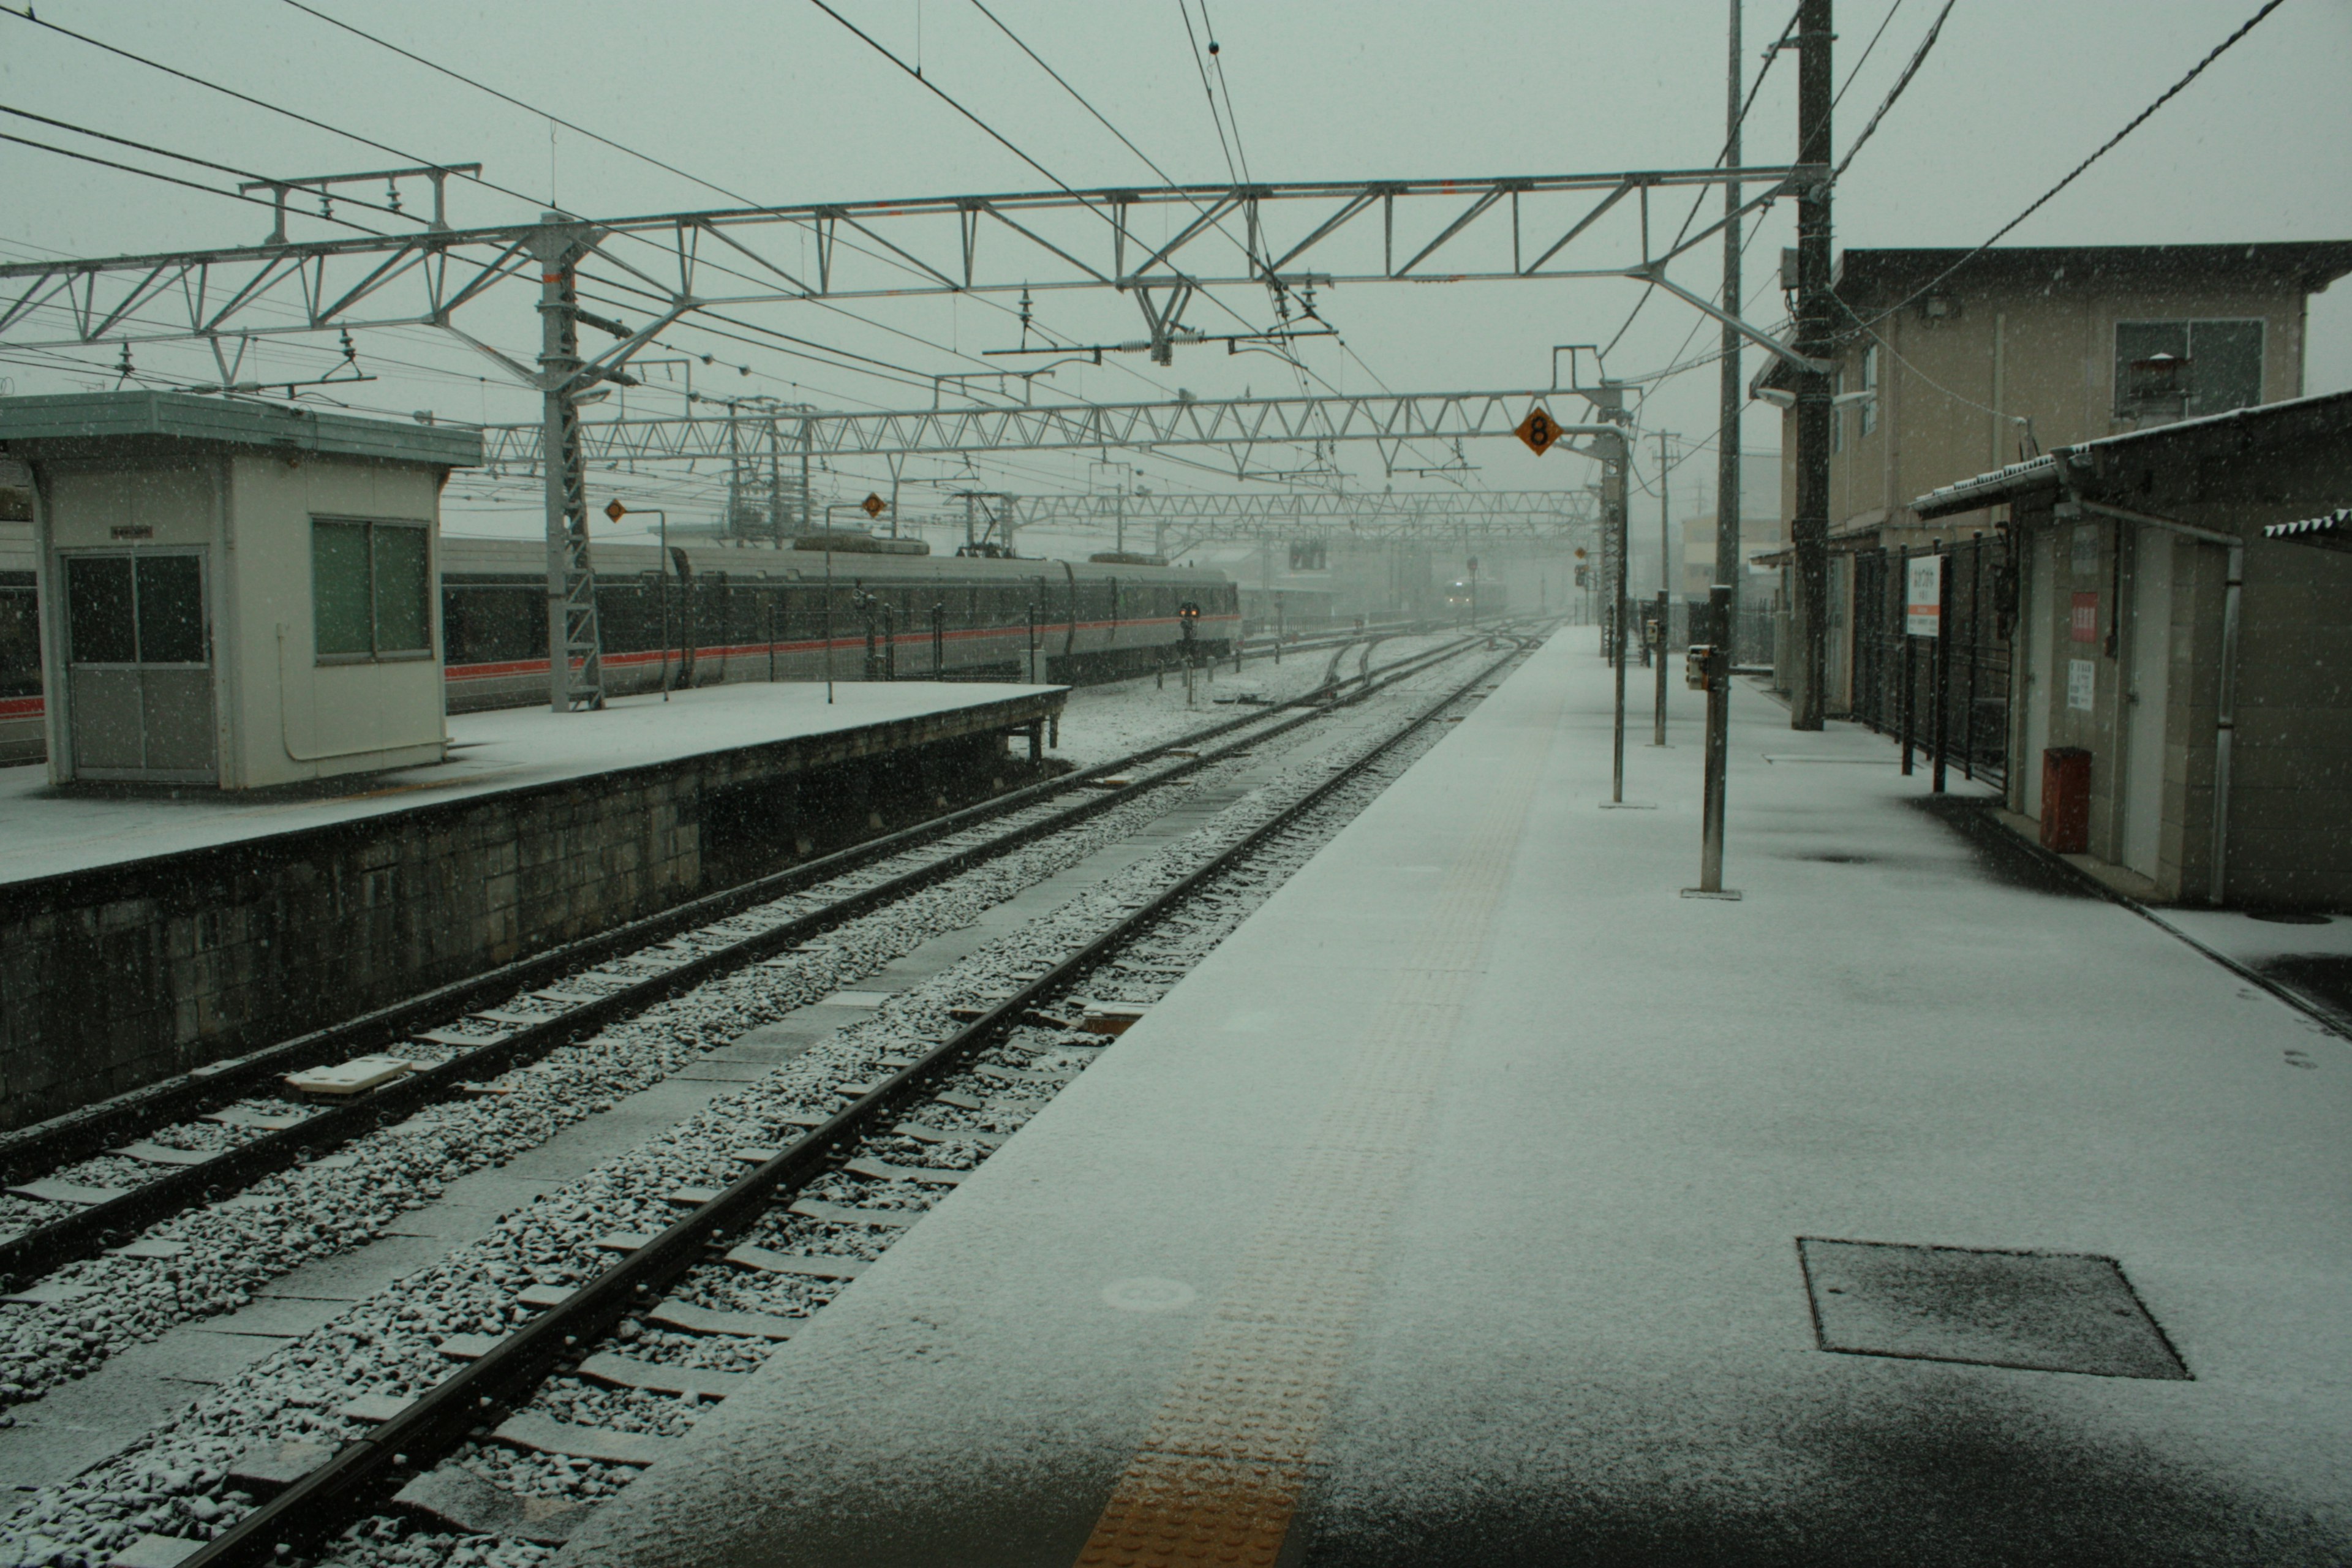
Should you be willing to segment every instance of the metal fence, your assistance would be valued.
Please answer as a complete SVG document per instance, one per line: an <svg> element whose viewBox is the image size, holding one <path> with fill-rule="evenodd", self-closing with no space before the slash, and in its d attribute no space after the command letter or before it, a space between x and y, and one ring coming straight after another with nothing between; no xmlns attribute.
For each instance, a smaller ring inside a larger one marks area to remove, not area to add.
<svg viewBox="0 0 2352 1568"><path fill-rule="evenodd" d="M1853 558L1853 719L1913 745L1966 777L2006 787L2009 763L2010 639L2014 619L2015 572L2006 537L1996 535L1926 548L1859 552ZM1906 636L1906 577L1912 558L1942 554L1941 637L1929 638Z"/></svg>

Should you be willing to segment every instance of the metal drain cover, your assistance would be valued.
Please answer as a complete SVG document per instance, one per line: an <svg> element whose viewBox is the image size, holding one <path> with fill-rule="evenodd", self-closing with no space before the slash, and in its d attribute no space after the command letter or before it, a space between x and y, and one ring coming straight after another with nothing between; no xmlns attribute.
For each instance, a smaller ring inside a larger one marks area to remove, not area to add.
<svg viewBox="0 0 2352 1568"><path fill-rule="evenodd" d="M2112 1259L2098 1256L2000 1251L1801 1237L1798 1244L1821 1347L1832 1352L2125 1377L2186 1380L2190 1374Z"/></svg>

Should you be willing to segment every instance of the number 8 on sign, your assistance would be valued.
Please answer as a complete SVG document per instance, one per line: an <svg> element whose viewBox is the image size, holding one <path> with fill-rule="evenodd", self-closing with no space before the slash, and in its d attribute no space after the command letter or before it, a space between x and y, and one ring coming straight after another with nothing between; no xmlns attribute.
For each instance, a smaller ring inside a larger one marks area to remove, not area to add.
<svg viewBox="0 0 2352 1568"><path fill-rule="evenodd" d="M1533 408L1524 421L1517 427L1515 434L1538 456L1543 455L1550 446L1559 438L1561 429L1545 409L1539 405Z"/></svg>

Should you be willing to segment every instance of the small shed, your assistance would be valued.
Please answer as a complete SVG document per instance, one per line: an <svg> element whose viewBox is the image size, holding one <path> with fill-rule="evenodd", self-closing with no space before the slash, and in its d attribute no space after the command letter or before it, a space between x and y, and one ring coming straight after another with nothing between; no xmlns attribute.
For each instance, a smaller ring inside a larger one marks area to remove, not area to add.
<svg viewBox="0 0 2352 1568"><path fill-rule="evenodd" d="M2284 401L2083 442L1931 492L1910 503L1924 522L1989 509L2012 536L2020 569L2015 595L2009 809L2050 832L2061 805L2045 798L2045 765L2054 749L2074 818L2063 847L2087 855L2084 865L2126 892L2153 900L2285 910L2352 909L2352 561L2332 520L2352 499L2352 392Z"/></svg>
<svg viewBox="0 0 2352 1568"><path fill-rule="evenodd" d="M437 561L439 493L451 469L480 463L478 432L189 394L130 392L0 398L0 449L32 471L51 781L142 781L247 789L441 760L446 752Z"/></svg>

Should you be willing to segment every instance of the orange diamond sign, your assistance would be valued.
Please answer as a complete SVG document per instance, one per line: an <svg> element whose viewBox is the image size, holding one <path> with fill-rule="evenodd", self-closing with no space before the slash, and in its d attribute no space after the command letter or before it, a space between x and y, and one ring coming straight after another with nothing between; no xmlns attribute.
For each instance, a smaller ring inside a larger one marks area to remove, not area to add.
<svg viewBox="0 0 2352 1568"><path fill-rule="evenodd" d="M1515 434L1538 456L1543 455L1550 446L1559 439L1561 433L1560 426L1539 404L1531 409L1530 413L1516 429Z"/></svg>
<svg viewBox="0 0 2352 1568"><path fill-rule="evenodd" d="M615 522L621 521L627 513L627 510L615 497L604 510L608 519Z"/></svg>
<svg viewBox="0 0 2352 1568"><path fill-rule="evenodd" d="M887 506L877 494L870 493L860 505L869 517L877 517Z"/></svg>

